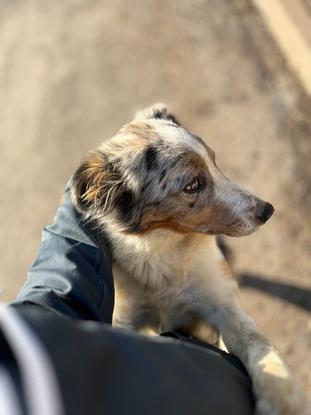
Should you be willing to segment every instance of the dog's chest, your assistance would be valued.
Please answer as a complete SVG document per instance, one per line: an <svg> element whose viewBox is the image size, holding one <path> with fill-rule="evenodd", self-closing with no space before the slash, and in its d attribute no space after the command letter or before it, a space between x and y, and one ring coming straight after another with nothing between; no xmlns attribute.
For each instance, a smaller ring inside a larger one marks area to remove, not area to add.
<svg viewBox="0 0 311 415"><path fill-rule="evenodd" d="M115 294L115 307L114 318L119 320L118 325L126 326L138 328L145 325L156 327L156 331L166 331L173 327L176 316L187 305L192 303L194 299L196 291L194 281L190 282L186 270L178 260L178 255L171 254L169 255L160 255L154 254L138 261L132 258L132 263L114 264Z"/></svg>
<svg viewBox="0 0 311 415"><path fill-rule="evenodd" d="M181 241L180 236L171 235L163 233L143 238L126 238L114 242L114 275L117 287L121 287L129 301L135 296L135 301L165 301L165 297L172 297L173 294L184 292L188 287L187 278L189 271L189 256L191 252Z"/></svg>
<svg viewBox="0 0 311 415"><path fill-rule="evenodd" d="M136 301L156 304L161 308L166 304L170 303L187 301L186 297L193 298L196 292L200 293L202 281L198 276L200 274L193 260L196 245L192 239L188 239L174 240L170 238L165 239L161 234L162 239L137 240L119 244L114 246L114 274L116 283L116 287L122 290L128 301Z"/></svg>
<svg viewBox="0 0 311 415"><path fill-rule="evenodd" d="M115 297L114 324L125 327L138 327L142 322L151 321L154 326L166 329L176 326L176 322L180 317L197 313L203 307L210 307L230 297L232 290L232 284L222 278L222 273L219 263L221 258L219 250L211 240L199 235L193 240L183 240L181 244L163 240L163 245L153 245L154 250L148 244L141 244L137 246L129 244L114 245L113 269L115 284Z"/></svg>
<svg viewBox="0 0 311 415"><path fill-rule="evenodd" d="M133 282L134 285L138 285L147 292L148 290L154 294L171 288L176 290L180 286L182 286L187 270L185 258L178 252L173 250L165 252L159 252L155 251L151 252L145 252L143 251L137 252L133 255L125 255L116 259L116 263L122 274L119 278L126 279L125 284Z"/></svg>

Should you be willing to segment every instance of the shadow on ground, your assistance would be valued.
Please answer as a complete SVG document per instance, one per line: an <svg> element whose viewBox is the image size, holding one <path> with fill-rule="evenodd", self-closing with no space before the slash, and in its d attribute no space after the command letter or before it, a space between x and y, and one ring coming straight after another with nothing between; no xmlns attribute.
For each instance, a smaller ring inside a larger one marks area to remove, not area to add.
<svg viewBox="0 0 311 415"><path fill-rule="evenodd" d="M304 310L311 312L311 290L306 288L302 288L294 285L279 281L276 281L275 277L270 277L250 272L245 272L237 274L237 278L240 288L251 288L268 294L274 297L276 297L293 304ZM227 243L224 237L220 236L217 239L218 246L229 264L233 265L234 261L234 253Z"/></svg>
<svg viewBox="0 0 311 415"><path fill-rule="evenodd" d="M280 298L301 308L310 312L311 312L311 290L298 287L293 285L278 281L274 281L274 279L265 277L260 275L249 273L243 273L238 275L238 280L240 287L252 288L266 293L272 296Z"/></svg>

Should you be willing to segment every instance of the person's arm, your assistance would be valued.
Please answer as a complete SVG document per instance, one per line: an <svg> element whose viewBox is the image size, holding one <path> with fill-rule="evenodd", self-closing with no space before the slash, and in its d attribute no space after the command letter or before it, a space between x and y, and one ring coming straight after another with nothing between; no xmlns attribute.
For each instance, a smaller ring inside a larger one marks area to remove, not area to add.
<svg viewBox="0 0 311 415"><path fill-rule="evenodd" d="M54 312L78 319L101 321L111 324L114 298L113 281L109 248L109 243L97 234L90 224L82 224L72 205L68 183L61 203L57 211L53 224L44 228L42 240L37 256L28 273L27 281L13 304L30 303L38 305Z"/></svg>

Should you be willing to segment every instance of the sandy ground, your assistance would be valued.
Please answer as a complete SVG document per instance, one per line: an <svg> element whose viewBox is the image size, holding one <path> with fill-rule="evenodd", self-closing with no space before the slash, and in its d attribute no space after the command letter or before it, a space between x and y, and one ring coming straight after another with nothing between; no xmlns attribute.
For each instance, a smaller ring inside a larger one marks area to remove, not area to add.
<svg viewBox="0 0 311 415"><path fill-rule="evenodd" d="M0 285L4 292L2 299L7 301L14 297L25 278L27 269L35 255L43 225L51 221L65 183L84 152L110 136L132 117L134 111L157 101L167 102L185 125L202 137L216 150L218 164L230 176L275 205L276 213L271 221L257 233L246 238L226 240L229 247L233 266L242 286L242 302L264 332L282 352L293 371L311 393L311 290L310 228L311 152L311 105L250 2L246 0L184 0L174 1L68 0L64 1L32 0L0 0L0 137L1 161L0 246L1 264Z"/></svg>

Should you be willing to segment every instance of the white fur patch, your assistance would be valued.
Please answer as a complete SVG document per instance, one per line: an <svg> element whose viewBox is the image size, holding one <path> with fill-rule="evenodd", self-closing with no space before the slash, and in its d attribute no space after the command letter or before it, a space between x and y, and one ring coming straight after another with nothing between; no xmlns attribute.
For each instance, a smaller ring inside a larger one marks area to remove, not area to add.
<svg viewBox="0 0 311 415"><path fill-rule="evenodd" d="M204 145L202 144L194 138L185 129L181 128L175 128L169 125L158 125L157 123L156 127L157 133L161 136L167 141L175 145L179 144L181 145L185 145L190 148L188 149L193 151L199 155L205 160L207 160L208 153Z"/></svg>

